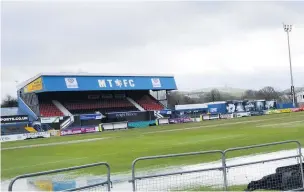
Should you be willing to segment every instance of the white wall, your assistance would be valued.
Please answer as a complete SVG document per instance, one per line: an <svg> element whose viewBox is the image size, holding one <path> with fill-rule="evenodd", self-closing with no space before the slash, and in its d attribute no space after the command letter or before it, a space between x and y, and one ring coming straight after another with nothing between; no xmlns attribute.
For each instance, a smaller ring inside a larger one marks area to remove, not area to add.
<svg viewBox="0 0 304 192"><path fill-rule="evenodd" d="M204 108L208 108L208 105L204 104L188 104L186 105L175 105L175 110L180 110L195 109Z"/></svg>
<svg viewBox="0 0 304 192"><path fill-rule="evenodd" d="M296 98L298 103L303 103L304 101L304 91L301 92L297 94L296 93Z"/></svg>

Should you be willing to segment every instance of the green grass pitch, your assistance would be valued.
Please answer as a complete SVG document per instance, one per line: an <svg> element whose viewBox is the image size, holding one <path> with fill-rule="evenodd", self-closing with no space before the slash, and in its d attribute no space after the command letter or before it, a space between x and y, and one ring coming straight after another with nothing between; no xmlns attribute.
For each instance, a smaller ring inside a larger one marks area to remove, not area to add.
<svg viewBox="0 0 304 192"><path fill-rule="evenodd" d="M214 150L223 150L227 148L257 144L288 140L298 140L304 144L304 112L291 113L223 120L206 121L202 122L183 124L158 126L139 129L133 129L122 131L110 131L91 134L57 137L42 139L2 143L1 150L1 172L2 180L10 178L22 174L61 168L103 161L109 163L113 173L124 172L131 172L131 162L137 157L146 156L188 152ZM199 163L218 160L218 157L214 155L192 156L194 157L162 159L155 161L150 161L138 165L141 167L160 167L172 165ZM262 152L267 152L291 148L295 148L295 145L287 145L267 148L262 148L240 152L232 153L231 157ZM31 145L62 142L65 143L69 141L91 139L93 138L104 138L98 140L76 143L47 146L2 150L6 148ZM90 170L94 173L98 173L98 170Z"/></svg>

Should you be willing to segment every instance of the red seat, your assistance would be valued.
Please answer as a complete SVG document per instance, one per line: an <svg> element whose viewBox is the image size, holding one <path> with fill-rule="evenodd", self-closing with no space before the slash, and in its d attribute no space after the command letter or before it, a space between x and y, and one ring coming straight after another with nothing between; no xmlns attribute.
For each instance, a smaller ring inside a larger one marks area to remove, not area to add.
<svg viewBox="0 0 304 192"><path fill-rule="evenodd" d="M145 95L144 96L138 99L135 99L136 102L140 105L146 110L155 111L153 110L159 111L157 110L162 110L165 108L162 105L152 98L150 97L152 96Z"/></svg>
<svg viewBox="0 0 304 192"><path fill-rule="evenodd" d="M45 117L60 116L64 116L64 114L52 103L41 103L39 106L40 111L40 115Z"/></svg>
<svg viewBox="0 0 304 192"><path fill-rule="evenodd" d="M114 99L109 99L91 100L73 101L69 101L63 102L63 104L67 109L73 113L74 110L77 113L85 112L86 113L98 111L102 111L105 112L109 110L114 111L116 110L117 112L120 111L137 110L135 106L126 99L116 99L112 98Z"/></svg>

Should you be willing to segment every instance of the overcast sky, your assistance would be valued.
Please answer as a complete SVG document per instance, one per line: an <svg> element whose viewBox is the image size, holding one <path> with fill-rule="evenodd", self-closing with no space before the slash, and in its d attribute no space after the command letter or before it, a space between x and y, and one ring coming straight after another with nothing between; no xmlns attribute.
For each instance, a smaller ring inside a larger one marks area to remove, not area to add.
<svg viewBox="0 0 304 192"><path fill-rule="evenodd" d="M175 75L178 89L183 90L191 90L210 87L259 88L268 85L273 86L278 89L287 89L290 85L287 38L282 27L282 21L295 25L290 35L295 86L304 86L304 2L171 2L111 2L40 2L21 2L2 2L1 15L1 96L8 94L16 95L16 81L21 82L41 72L71 72L118 73L167 73Z"/></svg>

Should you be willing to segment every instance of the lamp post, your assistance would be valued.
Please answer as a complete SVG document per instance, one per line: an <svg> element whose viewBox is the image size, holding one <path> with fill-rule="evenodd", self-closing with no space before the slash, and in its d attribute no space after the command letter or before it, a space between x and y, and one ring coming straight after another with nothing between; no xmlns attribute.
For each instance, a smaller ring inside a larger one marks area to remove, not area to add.
<svg viewBox="0 0 304 192"><path fill-rule="evenodd" d="M290 33L292 29L292 25L287 25L283 23L283 26L284 30L287 34L288 45L289 57L290 72L291 84L291 91L292 97L293 107L295 107L295 93L293 79L292 65L291 60L290 42L289 37L289 33Z"/></svg>

